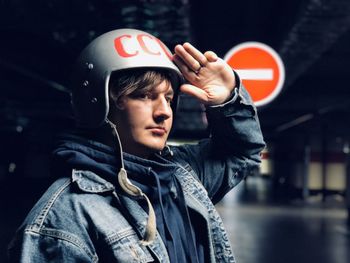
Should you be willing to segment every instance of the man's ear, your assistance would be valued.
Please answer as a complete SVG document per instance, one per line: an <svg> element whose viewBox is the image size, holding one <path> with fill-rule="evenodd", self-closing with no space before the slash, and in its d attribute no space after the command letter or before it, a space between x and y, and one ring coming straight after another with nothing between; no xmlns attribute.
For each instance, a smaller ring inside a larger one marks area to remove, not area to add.
<svg viewBox="0 0 350 263"><path fill-rule="evenodd" d="M117 98L112 92L110 95L110 104L112 108L114 107L119 110L123 110L124 108L124 103L123 98Z"/></svg>

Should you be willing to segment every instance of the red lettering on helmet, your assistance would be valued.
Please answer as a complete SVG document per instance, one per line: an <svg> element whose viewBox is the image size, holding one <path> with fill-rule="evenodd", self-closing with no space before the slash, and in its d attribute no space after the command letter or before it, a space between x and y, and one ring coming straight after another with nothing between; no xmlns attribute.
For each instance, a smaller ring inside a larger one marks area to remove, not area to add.
<svg viewBox="0 0 350 263"><path fill-rule="evenodd" d="M137 36L137 39L143 51L149 54L154 55L158 55L162 54L158 51L159 52L153 52L147 47L145 41L144 43L144 38L146 38L146 37L153 40L154 38L152 36L145 34L141 34Z"/></svg>
<svg viewBox="0 0 350 263"><path fill-rule="evenodd" d="M155 38L160 46L164 52L168 57L171 61L173 59L173 55L172 54L167 48L163 42L157 38Z"/></svg>
<svg viewBox="0 0 350 263"><path fill-rule="evenodd" d="M114 41L114 45L117 52L120 56L125 57L129 57L136 56L139 52L137 50L133 53L128 53L124 48L122 40L124 38L132 38L132 36L130 35L123 35L119 37L117 37Z"/></svg>
<svg viewBox="0 0 350 263"><path fill-rule="evenodd" d="M159 40L159 39L147 34L140 34L136 36L137 42L135 43L138 43L140 48L136 48L133 52L127 52L125 48L125 47L128 43L125 43L125 39L131 39L134 37L131 35L122 35L114 39L114 45L117 52L120 56L125 58L132 57L139 55L139 51L152 55L161 55L161 51L163 51L166 56L167 56L171 61L173 57L172 54L167 48L162 41ZM154 41L159 45L160 49L159 51L155 51L150 49L150 47L147 43L146 39L148 39Z"/></svg>

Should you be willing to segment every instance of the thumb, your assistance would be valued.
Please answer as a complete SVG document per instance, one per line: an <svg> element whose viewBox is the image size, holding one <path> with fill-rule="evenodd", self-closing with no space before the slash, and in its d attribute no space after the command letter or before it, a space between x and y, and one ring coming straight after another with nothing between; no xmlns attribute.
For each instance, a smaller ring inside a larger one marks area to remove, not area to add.
<svg viewBox="0 0 350 263"><path fill-rule="evenodd" d="M189 84L182 84L180 88L181 92L185 93L186 94L190 95L202 101L203 102L207 101L207 95L205 91L193 85Z"/></svg>

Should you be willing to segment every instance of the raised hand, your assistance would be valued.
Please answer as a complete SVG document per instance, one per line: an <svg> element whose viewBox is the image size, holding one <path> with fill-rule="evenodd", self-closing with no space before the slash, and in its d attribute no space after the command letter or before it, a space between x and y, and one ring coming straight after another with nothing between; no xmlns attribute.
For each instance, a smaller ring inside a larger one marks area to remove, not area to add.
<svg viewBox="0 0 350 263"><path fill-rule="evenodd" d="M179 68L185 78L190 83L183 84L181 87L181 91L197 98L206 105L217 105L223 103L229 98L231 93L234 88L236 83L234 74L230 66L224 61L217 56L214 52L210 51L205 52L204 54L187 42L182 45L178 45L175 47L174 62Z"/></svg>

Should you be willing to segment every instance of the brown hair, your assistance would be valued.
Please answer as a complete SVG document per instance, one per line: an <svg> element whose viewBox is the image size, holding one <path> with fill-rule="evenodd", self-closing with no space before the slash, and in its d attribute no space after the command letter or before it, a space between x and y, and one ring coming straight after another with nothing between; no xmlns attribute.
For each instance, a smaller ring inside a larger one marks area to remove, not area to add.
<svg viewBox="0 0 350 263"><path fill-rule="evenodd" d="M137 95L141 93L146 93L150 91L155 87L165 81L170 84L171 77L169 73L165 70L157 69L134 69L130 70L127 70L115 72L111 75L111 78L109 84L109 96L111 101L118 104L123 96Z"/></svg>

